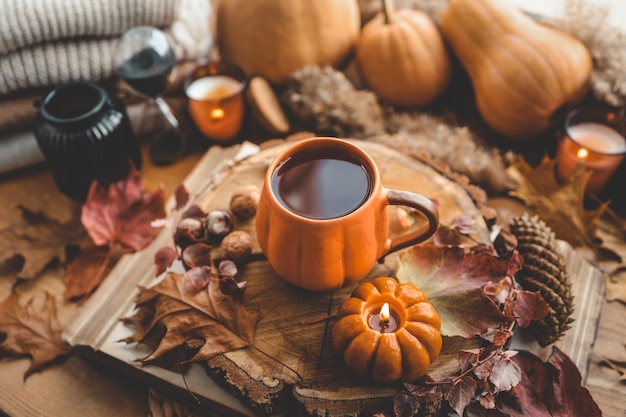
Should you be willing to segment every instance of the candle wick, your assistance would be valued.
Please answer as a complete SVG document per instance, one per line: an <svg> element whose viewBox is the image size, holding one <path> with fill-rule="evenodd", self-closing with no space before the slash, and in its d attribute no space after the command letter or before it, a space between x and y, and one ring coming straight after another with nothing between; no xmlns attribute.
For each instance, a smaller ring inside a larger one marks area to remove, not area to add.
<svg viewBox="0 0 626 417"><path fill-rule="evenodd" d="M379 317L379 325L381 329L381 333L384 333L385 331L389 326L389 319L384 319L386 318Z"/></svg>

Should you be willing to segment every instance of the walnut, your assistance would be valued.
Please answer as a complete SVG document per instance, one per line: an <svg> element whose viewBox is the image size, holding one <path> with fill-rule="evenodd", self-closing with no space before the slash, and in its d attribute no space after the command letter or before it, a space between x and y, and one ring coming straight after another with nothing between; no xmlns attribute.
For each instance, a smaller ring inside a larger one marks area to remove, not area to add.
<svg viewBox="0 0 626 417"><path fill-rule="evenodd" d="M247 232L240 230L235 230L224 237L221 243L222 256L235 262L245 261L252 253L252 238Z"/></svg>
<svg viewBox="0 0 626 417"><path fill-rule="evenodd" d="M230 203L230 209L235 216L242 220L247 220L255 216L260 198L261 191L257 186L250 184L239 188L232 195Z"/></svg>

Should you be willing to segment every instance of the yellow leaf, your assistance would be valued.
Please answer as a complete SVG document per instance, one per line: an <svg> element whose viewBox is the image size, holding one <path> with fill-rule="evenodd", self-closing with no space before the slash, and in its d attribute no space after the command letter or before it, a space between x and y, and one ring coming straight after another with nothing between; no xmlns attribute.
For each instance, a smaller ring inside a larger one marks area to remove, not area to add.
<svg viewBox="0 0 626 417"><path fill-rule="evenodd" d="M563 184L558 183L555 173L556 161L545 155L542 161L537 167L532 167L523 159L514 162L508 170L510 175L517 180L520 185L518 189L511 191L510 195L520 199L536 213L552 230L557 238L569 242L573 247L586 246L598 246L599 240L596 235L598 221L608 206L607 202L592 210L586 210L584 206L585 188L591 173L581 164L576 166L569 181Z"/></svg>

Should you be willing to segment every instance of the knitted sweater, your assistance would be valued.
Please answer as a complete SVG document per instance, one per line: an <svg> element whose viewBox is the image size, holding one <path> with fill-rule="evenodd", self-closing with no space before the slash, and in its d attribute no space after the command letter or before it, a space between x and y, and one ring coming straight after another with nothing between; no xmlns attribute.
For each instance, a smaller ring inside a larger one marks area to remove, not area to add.
<svg viewBox="0 0 626 417"><path fill-rule="evenodd" d="M173 46L177 59L194 59L209 56L213 41L210 25L211 5L209 0L0 0L0 94L35 87L50 86L77 79L101 80L112 75L115 70L114 58L120 36L127 30L135 26L146 25L160 28L166 32Z"/></svg>

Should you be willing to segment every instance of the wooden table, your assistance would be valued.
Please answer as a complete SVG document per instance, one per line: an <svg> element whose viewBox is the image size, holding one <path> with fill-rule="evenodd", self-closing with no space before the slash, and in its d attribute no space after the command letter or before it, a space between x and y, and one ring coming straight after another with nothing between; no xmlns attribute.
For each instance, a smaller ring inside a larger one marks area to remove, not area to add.
<svg viewBox="0 0 626 417"><path fill-rule="evenodd" d="M0 362L0 412L13 417L41 416L45 417L68 416L144 416L148 411L148 387L102 366L73 355L67 361L58 366L52 367L23 381L23 374L29 365L30 359L5 359ZM619 374L600 363L605 356L626 361L626 327L622 325L626 314L626 306L616 302L603 304L599 328L589 368L586 384L606 416L624 416L626 408L626 384L618 382ZM0 178L0 229L19 220L19 212L14 208L18 203L35 210L42 210L61 221L69 220L76 204L58 192L48 170L41 166ZM59 308L59 318L62 324L68 323L77 313L81 306L63 300L63 267L53 265L39 279L17 286L22 302L34 297L36 307L41 305L45 292L53 293ZM158 183L163 183L169 193L190 172L202 155L200 150L174 165L159 169L147 163L142 172L147 187L154 189ZM15 270L3 265L0 269L0 299L8 297L15 282ZM617 240L609 243L626 259L626 242Z"/></svg>

